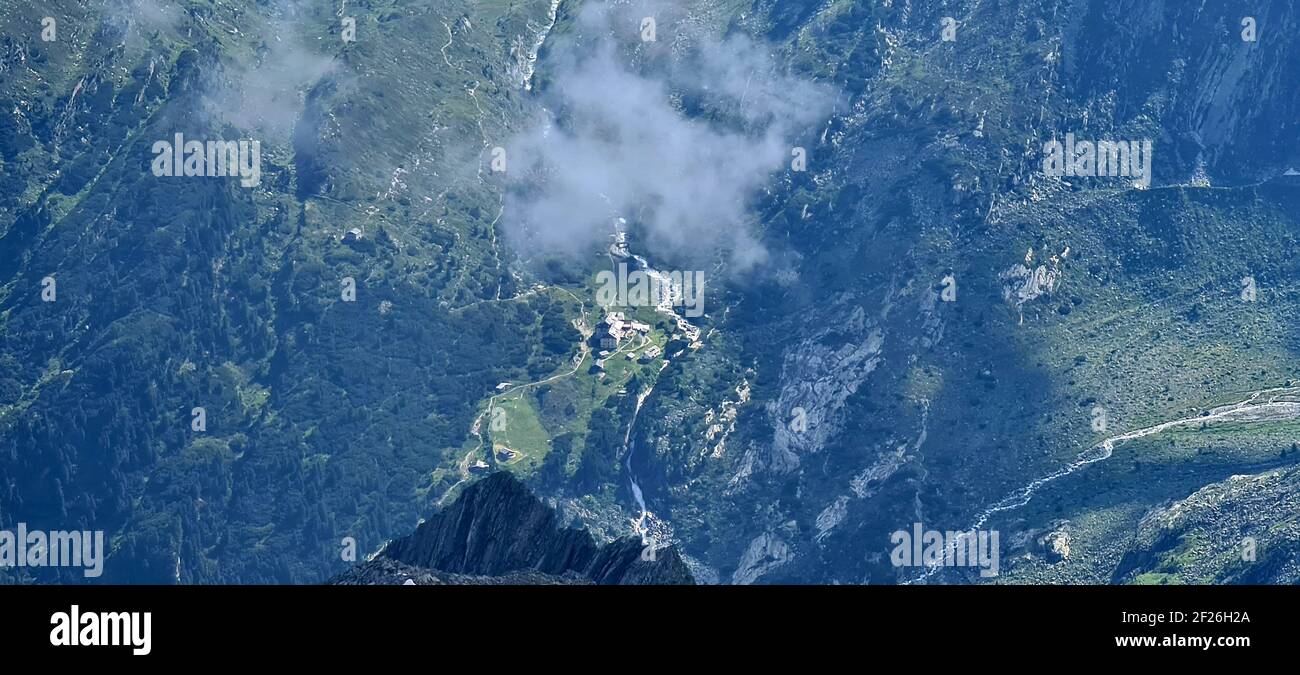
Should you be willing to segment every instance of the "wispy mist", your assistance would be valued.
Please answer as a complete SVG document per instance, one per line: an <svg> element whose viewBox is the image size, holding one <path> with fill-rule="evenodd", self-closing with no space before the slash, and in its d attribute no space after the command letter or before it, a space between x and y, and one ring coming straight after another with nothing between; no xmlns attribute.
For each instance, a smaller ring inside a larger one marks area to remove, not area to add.
<svg viewBox="0 0 1300 675"><path fill-rule="evenodd" d="M510 186L506 215L507 236L530 252L576 252L606 240L617 216L642 229L652 252L679 255L705 254L725 248L738 268L762 262L767 253L752 233L748 205L777 172L790 169L792 147L805 144L832 109L835 96L830 88L781 72L765 47L743 36L721 38L688 34L669 6L652 3L634 8L629 5L588 5L571 33L551 44L538 73L542 75L536 123L508 143ZM656 17L657 41L642 43L640 31L642 16Z"/></svg>
<svg viewBox="0 0 1300 675"><path fill-rule="evenodd" d="M304 45L301 36L306 34L305 23L294 3L276 3L276 17L268 24L263 49L248 57L227 62L208 84L206 100L208 111L217 118L241 128L267 135L267 140L282 141L288 138L303 111L305 91L337 68L337 62L333 56L313 50Z"/></svg>

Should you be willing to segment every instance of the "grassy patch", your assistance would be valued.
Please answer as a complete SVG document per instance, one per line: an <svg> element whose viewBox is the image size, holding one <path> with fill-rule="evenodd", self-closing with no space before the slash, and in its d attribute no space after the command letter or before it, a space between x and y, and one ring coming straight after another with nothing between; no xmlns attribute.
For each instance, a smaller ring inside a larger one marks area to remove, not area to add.
<svg viewBox="0 0 1300 675"><path fill-rule="evenodd" d="M542 424L528 390L524 389L498 398L487 418L493 450L497 455L499 465L521 474L529 474L538 469L551 448L549 431ZM508 459L503 458L502 454L513 455Z"/></svg>

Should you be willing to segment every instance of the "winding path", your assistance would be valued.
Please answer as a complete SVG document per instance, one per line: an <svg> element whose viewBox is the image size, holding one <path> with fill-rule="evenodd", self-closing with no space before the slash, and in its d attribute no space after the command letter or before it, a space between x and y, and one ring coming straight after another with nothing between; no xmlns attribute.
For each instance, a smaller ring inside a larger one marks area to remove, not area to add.
<svg viewBox="0 0 1300 675"><path fill-rule="evenodd" d="M562 292L568 295L580 304L581 318L579 331L582 336L578 352L573 359L573 368L534 382L512 386L496 393L489 398L487 407L474 419L469 433L478 439L478 443L458 462L458 469L461 476L459 480L448 488L435 505L441 507L448 497L454 493L455 489L468 480L470 476L469 468L474 456L483 449L483 438L481 432L482 419L493 410L497 399L502 396L529 388L538 386L571 376L577 372L590 354L590 347L588 343L594 329L588 318L586 303L568 290L558 286L547 288Z"/></svg>

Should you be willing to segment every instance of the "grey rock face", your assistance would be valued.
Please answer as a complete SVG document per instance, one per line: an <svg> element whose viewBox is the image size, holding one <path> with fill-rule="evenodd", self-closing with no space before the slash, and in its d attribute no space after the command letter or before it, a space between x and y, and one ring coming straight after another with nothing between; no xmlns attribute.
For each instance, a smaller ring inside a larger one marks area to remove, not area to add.
<svg viewBox="0 0 1300 675"><path fill-rule="evenodd" d="M824 328L813 337L802 341L787 350L782 375L782 387L778 400L767 406L774 428L769 465L774 473L784 474L796 471L803 456L818 452L842 427L841 415L845 402L878 366L884 341L883 331L865 319L859 307L851 316L834 330ZM805 418L796 429L787 423L792 411L802 411ZM845 340L843 335L850 335L853 339ZM832 332L839 336L832 340Z"/></svg>
<svg viewBox="0 0 1300 675"><path fill-rule="evenodd" d="M740 585L751 584L770 571L787 563L790 559L792 554L788 545L781 537L773 533L764 533L753 540L744 553L733 576L732 583Z"/></svg>

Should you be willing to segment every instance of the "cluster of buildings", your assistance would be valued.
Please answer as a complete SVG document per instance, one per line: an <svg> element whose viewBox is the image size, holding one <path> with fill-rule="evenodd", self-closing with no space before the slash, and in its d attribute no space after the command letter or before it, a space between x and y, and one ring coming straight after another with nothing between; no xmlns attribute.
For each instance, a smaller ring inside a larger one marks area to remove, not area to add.
<svg viewBox="0 0 1300 675"><path fill-rule="evenodd" d="M651 329L650 325L635 321L627 320L622 312L610 312L598 326L593 337L596 341L598 347L603 350L615 350L623 338L632 337L638 334L648 335Z"/></svg>
<svg viewBox="0 0 1300 675"><path fill-rule="evenodd" d="M619 347L620 343L625 339L641 336L643 340L642 344L649 342L646 338L650 333L652 328L649 324L627 319L622 312L609 312L598 326L592 337L593 342L599 350L599 356L593 364L603 378L606 358ZM647 348L641 352L640 359L641 363L648 363L662 354L662 348L650 343ZM636 349L630 349L625 356L630 360L636 358Z"/></svg>

